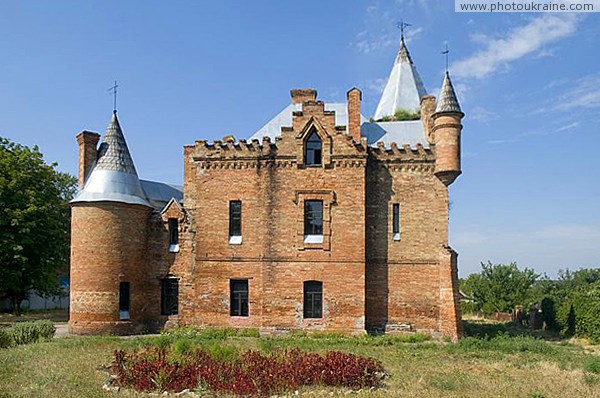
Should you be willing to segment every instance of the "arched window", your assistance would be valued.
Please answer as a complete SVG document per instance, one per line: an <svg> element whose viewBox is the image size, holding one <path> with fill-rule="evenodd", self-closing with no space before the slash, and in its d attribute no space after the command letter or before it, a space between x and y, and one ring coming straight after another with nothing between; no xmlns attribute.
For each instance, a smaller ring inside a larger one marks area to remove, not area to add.
<svg viewBox="0 0 600 398"><path fill-rule="evenodd" d="M305 146L305 165L310 166L320 166L322 163L322 142L317 132L313 130L308 137Z"/></svg>
<svg viewBox="0 0 600 398"><path fill-rule="evenodd" d="M322 282L318 281L305 281L303 290L304 296L304 307L303 311L304 315L304 318L322 318L323 297L323 293Z"/></svg>

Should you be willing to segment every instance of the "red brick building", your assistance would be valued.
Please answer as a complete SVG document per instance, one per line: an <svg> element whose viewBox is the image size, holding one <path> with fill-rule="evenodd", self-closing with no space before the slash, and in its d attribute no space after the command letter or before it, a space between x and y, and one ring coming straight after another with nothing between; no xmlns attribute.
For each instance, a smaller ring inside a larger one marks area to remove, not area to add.
<svg viewBox="0 0 600 398"><path fill-rule="evenodd" d="M201 140L184 147L184 188L139 179L115 112L100 146L98 134L84 131L78 135L80 167L80 192L72 203L72 233L70 330L74 333L136 333L170 324L191 324L203 327L253 327L268 335L293 330L323 330L356 334L371 330L389 333L421 331L456 339L460 336L456 253L448 246L448 187L460 173L460 138L462 113L447 72L438 100L427 94L403 40L375 116L379 121L368 122L361 114L361 91L355 88L348 91L346 104L320 102L314 89L291 90L292 103L246 141L229 136L211 143Z"/></svg>

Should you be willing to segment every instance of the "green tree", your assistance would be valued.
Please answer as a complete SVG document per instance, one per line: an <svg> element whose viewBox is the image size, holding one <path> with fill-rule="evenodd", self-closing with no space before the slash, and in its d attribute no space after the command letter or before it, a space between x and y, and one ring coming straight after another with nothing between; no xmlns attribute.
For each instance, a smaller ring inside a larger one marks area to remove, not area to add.
<svg viewBox="0 0 600 398"><path fill-rule="evenodd" d="M481 263L482 271L478 274L472 274L461 282L461 287L464 293L474 298L478 303L482 312L487 315L496 312L506 312L510 311L517 305L529 305L528 298L530 295L530 289L540 275L535 273L532 269L524 268L523 270L519 270L516 263L506 264L493 264L488 261L488 263Z"/></svg>
<svg viewBox="0 0 600 398"><path fill-rule="evenodd" d="M27 296L29 291L34 290L42 295L50 295L59 293L57 273L61 267L66 267L68 263L70 231L70 212L68 203L75 193L77 180L72 176L55 170L56 164L47 165L37 146L29 148L0 137L0 297L9 298L14 311L20 311L20 304Z"/></svg>

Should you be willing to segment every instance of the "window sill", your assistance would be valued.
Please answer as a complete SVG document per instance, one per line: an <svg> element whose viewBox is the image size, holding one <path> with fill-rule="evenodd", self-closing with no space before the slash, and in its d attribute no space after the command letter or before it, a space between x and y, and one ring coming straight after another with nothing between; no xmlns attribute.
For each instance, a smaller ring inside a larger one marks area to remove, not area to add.
<svg viewBox="0 0 600 398"><path fill-rule="evenodd" d="M304 235L304 243L307 244L322 244L324 240L323 237L323 235Z"/></svg>
<svg viewBox="0 0 600 398"><path fill-rule="evenodd" d="M400 233L396 233L392 235L392 239L395 241L400 241Z"/></svg>
<svg viewBox="0 0 600 398"><path fill-rule="evenodd" d="M180 250L179 244L171 244L169 247L168 251L171 253L178 253Z"/></svg>
<svg viewBox="0 0 600 398"><path fill-rule="evenodd" d="M230 236L229 239L229 244L234 245L241 245L242 243L242 236Z"/></svg>

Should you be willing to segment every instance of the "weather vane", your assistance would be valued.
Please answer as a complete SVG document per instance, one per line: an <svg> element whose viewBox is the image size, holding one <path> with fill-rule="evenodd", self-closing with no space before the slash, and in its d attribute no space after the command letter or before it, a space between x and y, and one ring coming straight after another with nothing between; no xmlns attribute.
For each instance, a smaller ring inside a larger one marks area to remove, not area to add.
<svg viewBox="0 0 600 398"><path fill-rule="evenodd" d="M119 86L118 87L117 82L115 79L114 85L108 89L109 93L110 91L112 95L113 93L113 112L116 113L117 109L117 89Z"/></svg>
<svg viewBox="0 0 600 398"><path fill-rule="evenodd" d="M449 63L449 52L450 52L448 47L448 43L446 41L445 45L445 49L441 54L445 55L446 67L446 71L448 71Z"/></svg>
<svg viewBox="0 0 600 398"><path fill-rule="evenodd" d="M397 27L400 29L401 33L401 40L405 39L404 38L404 28L412 25L408 23L405 23L401 18L401 20L398 24L397 22Z"/></svg>

